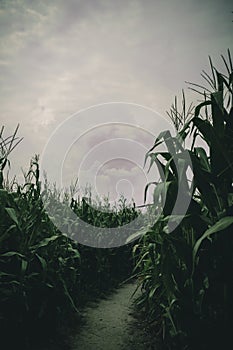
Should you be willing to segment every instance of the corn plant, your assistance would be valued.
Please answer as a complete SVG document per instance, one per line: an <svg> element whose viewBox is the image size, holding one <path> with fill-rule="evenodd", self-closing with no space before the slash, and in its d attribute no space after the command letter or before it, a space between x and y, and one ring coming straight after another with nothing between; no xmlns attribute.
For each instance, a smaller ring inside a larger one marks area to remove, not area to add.
<svg viewBox="0 0 233 350"><path fill-rule="evenodd" d="M180 119L183 114L178 112L174 115L179 117L177 126L178 131L177 138L184 141L190 137L192 142L191 147L183 151L188 152L192 161L193 185L191 201L187 212L181 224L169 233L166 226L171 219L172 212L179 188L185 196L189 180L184 176L180 184L174 162L176 157L183 159L182 153L174 152L175 142L168 132L161 134L157 139L154 146L147 154L147 159L151 159L151 164L157 164L163 171L163 188L167 191L162 216L133 249L137 258L137 266L142 294L137 301L137 306L143 306L151 323L154 324L154 332L162 341L163 347L167 349L194 349L199 348L204 349L217 348L231 341L231 326L233 322L233 305L232 301L233 289L232 273L233 269L233 241L231 232L233 223L233 107L232 89L233 85L232 61L228 50L228 62L223 56L223 60L227 73L219 73L210 60L211 74L203 73L205 80L210 83L210 90L197 84L190 85L194 91L198 87L203 98L203 102L196 106L193 116L183 123ZM160 142L165 142L168 147L168 152L158 153L153 151ZM196 144L199 136L204 142L205 146L201 147ZM155 201L159 200L162 196L155 195ZM169 152L169 146L173 145L173 152ZM155 192L159 193L159 186Z"/></svg>
<svg viewBox="0 0 233 350"><path fill-rule="evenodd" d="M77 282L79 274L80 255L75 244L67 237L59 233L51 223L43 209L40 194L39 171L37 158L35 158L27 175L27 183L22 186L18 185L17 191L11 193L4 189L0 189L0 215L1 219L0 226L0 243L1 287L0 291L1 301L1 320L6 343L11 347L11 341L15 340L25 347L30 346L30 339L36 336L38 330L44 334L41 338L48 336L48 324L54 325L50 329L51 333L59 324L59 319L78 311L74 297L77 292ZM9 330L15 332L16 338L10 338Z"/></svg>
<svg viewBox="0 0 233 350"><path fill-rule="evenodd" d="M4 188L3 187L3 180L4 182L3 172L7 164L10 168L10 162L8 158L10 154L14 149L22 140L24 138L18 138L16 135L19 128L18 124L14 132L11 136L5 138L3 135L4 131L4 127L3 125L0 131L0 189Z"/></svg>
<svg viewBox="0 0 233 350"><path fill-rule="evenodd" d="M68 203L74 212L84 220L99 227L109 227L121 225L129 221L137 215L135 208L128 208L124 202L110 214L100 210L97 212L83 200L77 201L69 197L69 195L58 190L55 185L51 187L46 179L43 186L40 177L39 156L35 156L31 161L29 171L24 173L24 185L14 182L14 186L6 186L3 171L9 163L8 156L21 139L16 137L18 127L11 137L3 137L4 128L1 129L0 138L0 269L0 317L2 334L1 345L10 349L16 346L26 349L34 348L35 342L39 345L39 340L46 342L52 336L57 335L66 327L72 326L72 322L78 322L80 314L79 310L84 301L102 294L106 290L128 277L132 269L131 249L130 245L116 249L96 249L79 244L71 238L74 223L69 221L65 222L71 234L69 236L62 233L54 226L47 214L45 205L44 198L51 202L59 200L64 211ZM54 212L57 217L66 217L66 212ZM108 206L107 202L101 206Z"/></svg>

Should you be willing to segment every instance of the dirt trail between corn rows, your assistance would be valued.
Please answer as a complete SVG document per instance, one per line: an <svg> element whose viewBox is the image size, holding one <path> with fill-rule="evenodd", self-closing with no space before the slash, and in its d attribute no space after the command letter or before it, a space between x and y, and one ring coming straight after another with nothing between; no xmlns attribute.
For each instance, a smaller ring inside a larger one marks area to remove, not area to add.
<svg viewBox="0 0 233 350"><path fill-rule="evenodd" d="M130 283L132 284L126 284L116 290L113 294L97 303L92 304L85 308L84 313L85 322L77 335L73 338L72 350L140 350L149 349L145 343L145 335L142 330L135 326L135 320L132 314L132 301L131 297L137 285ZM139 291L135 294L138 295Z"/></svg>

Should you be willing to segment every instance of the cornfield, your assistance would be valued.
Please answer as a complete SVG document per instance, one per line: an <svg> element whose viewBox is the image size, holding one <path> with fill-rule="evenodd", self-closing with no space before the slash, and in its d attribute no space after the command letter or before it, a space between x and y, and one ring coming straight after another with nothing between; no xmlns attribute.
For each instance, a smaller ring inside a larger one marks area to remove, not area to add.
<svg viewBox="0 0 233 350"><path fill-rule="evenodd" d="M4 169L7 165L9 154L20 141L16 135L18 127L12 136L3 138L4 128L1 129L0 140L0 149L1 153L0 164L0 259L1 271L0 275L1 325L2 336L1 343L9 348L16 346L35 349L35 341L38 346L52 336L60 333L80 320L80 314L79 310L86 301L94 297L100 296L109 289L115 286L129 276L132 270L131 246L129 245L115 249L101 249L93 248L79 244L67 235L62 233L55 227L45 211L43 198L60 200L59 192L56 187L50 188L46 182L42 191L40 179L39 159L37 155L32 159L28 173L24 174L25 184L21 185L4 178ZM122 197L118 208L111 214L111 218L103 214L93 215L92 208L85 206L85 201L80 202L72 199L70 203L71 208L85 221L103 227L114 225L121 225L138 215L134 207L127 207ZM63 201L68 201L68 195L63 197ZM70 227L72 231L72 222L69 222Z"/></svg>
<svg viewBox="0 0 233 350"><path fill-rule="evenodd" d="M178 131L175 138L168 131L162 132L146 155L146 161L150 160L150 167L157 166L161 173L162 183L155 186L154 203L149 211L158 213L160 205L164 200L163 210L158 219L142 237L119 248L100 249L83 245L74 240L72 235L76 230L76 223L68 219L64 223L68 235L61 232L51 221L45 209L45 203L61 203L60 207L55 207L53 215L58 219L67 216L60 212L66 203L82 221L97 227L120 227L138 217L139 213L135 206L126 206L126 200L122 197L116 208L106 213L110 203L106 200L95 209L83 198L74 199L67 194L62 198L59 191L46 182L42 185L40 178L39 155L32 159L23 185L8 179L4 171L9 165L9 155L22 139L17 137L18 126L12 136L4 137L4 126L0 132L0 255L1 345L5 343L8 349L18 346L25 349L34 348L53 334L59 334L80 320L80 311L85 302L102 294L132 276L136 276L141 293L136 300L137 310L142 310L153 334L158 348L165 349L213 349L232 344L233 306L233 240L232 236L233 216L233 68L229 50L228 57L222 57L226 72L220 73L210 60L211 73L202 72L202 76L209 87L191 83L189 87L201 95L202 101L195 107L186 108L184 92L182 100L182 111L178 111L177 100L168 113ZM190 197L190 203L181 223L170 230L168 224L180 221L180 215L172 212L179 192L180 198ZM156 148L162 143L166 144L167 152L156 152ZM189 169L190 165L187 161L187 154L192 164L192 186L190 186ZM205 146L197 146L200 137ZM182 173L182 177L178 173L177 164ZM145 198L148 188L152 183L145 187Z"/></svg>

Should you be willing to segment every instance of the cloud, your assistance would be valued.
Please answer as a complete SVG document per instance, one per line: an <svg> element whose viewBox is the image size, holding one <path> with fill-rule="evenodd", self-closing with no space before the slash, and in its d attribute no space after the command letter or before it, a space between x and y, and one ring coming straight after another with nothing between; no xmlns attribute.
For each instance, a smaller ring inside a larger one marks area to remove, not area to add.
<svg viewBox="0 0 233 350"><path fill-rule="evenodd" d="M231 31L232 27L231 2L225 1L223 5L216 1L209 2L172 0L166 1L112 1L80 1L72 0L68 2L51 0L47 1L11 0L0 3L0 88L1 124L6 124L11 130L20 121L20 135L24 136L23 152L15 151L15 171L19 172L20 164L26 164L34 153L41 153L53 130L70 115L83 108L104 102L115 101L133 102L152 108L158 112L153 121L149 122L146 112L141 109L131 111L136 125L145 121L145 129L152 131L151 137L135 129L117 126L87 134L79 143L78 162L96 144L111 134L113 138L122 135L132 140L139 141L148 147L152 140L153 135L168 127L166 119L162 120L160 114L164 115L174 97L184 86L184 80L197 81L202 68L206 69L208 63L207 54L218 56L232 45ZM82 122L81 129L88 125L87 120ZM87 114L87 119L92 116Z"/></svg>

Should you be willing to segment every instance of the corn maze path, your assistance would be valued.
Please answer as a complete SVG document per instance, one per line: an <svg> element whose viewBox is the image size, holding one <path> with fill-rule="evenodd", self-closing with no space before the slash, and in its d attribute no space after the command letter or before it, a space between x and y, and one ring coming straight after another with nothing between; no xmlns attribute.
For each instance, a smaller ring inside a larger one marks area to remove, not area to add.
<svg viewBox="0 0 233 350"><path fill-rule="evenodd" d="M134 324L135 320L132 314L132 301L131 296L135 289L136 285L131 283L124 285L116 290L116 291L107 298L102 300L95 305L89 306L85 309L84 318L85 316L85 323L76 337L73 338L72 350L130 350L128 349L141 350L148 349L145 343L145 337L142 331L135 329Z"/></svg>

